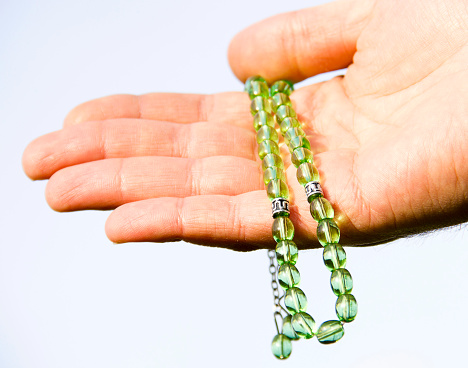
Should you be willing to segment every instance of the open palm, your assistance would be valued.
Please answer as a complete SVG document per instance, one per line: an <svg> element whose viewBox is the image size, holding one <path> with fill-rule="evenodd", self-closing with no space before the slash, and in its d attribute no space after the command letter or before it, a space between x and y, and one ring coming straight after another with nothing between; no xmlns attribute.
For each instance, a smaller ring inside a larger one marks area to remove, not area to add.
<svg viewBox="0 0 468 368"><path fill-rule="evenodd" d="M283 78L298 81L319 73L349 66L345 76L297 90L291 97L311 143L325 194L334 206L342 233L343 245L376 244L416 233L468 221L467 117L468 113L468 13L463 1L367 1L343 1L271 18L240 33L230 46L230 65L241 80L258 73L271 81ZM114 242L184 240L195 243L246 250L272 246L270 204L263 185L248 97L242 93L225 93L210 96L169 94L125 95L107 97L80 105L68 115L63 130L40 137L27 147L23 160L25 171L32 179L49 179L46 196L51 207L59 211L117 208L108 219L105 231ZM316 247L315 228L303 190L295 178L295 167L289 166L287 173L291 196L291 216L296 228L295 240L303 248Z"/></svg>

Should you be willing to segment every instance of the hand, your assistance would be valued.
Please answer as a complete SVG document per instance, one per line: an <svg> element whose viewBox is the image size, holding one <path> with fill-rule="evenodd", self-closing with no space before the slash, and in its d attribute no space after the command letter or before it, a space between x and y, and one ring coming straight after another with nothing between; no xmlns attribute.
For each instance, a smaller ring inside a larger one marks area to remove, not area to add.
<svg viewBox="0 0 468 368"><path fill-rule="evenodd" d="M334 207L342 233L341 245L377 244L412 234L468 221L468 127L466 123L468 92L468 15L464 1L353 1L338 2L274 17L248 28L233 40L229 52L231 67L241 80L258 73L271 81L282 78L298 81L319 73L349 66L345 76L297 90L291 97L313 147L325 194ZM119 95L88 102L74 109L66 119L63 130L40 137L27 147L23 160L24 170L32 179L49 179L46 196L51 207L59 211L117 208L108 219L105 230L113 242L186 240L194 243L246 250L272 246L270 205L262 182L248 98L244 93L226 93L210 96L155 94L140 96ZM295 240L302 249L318 246L315 236L316 223L311 218L303 190L295 178L295 168L291 165L286 172L292 197L291 216L296 228Z"/></svg>

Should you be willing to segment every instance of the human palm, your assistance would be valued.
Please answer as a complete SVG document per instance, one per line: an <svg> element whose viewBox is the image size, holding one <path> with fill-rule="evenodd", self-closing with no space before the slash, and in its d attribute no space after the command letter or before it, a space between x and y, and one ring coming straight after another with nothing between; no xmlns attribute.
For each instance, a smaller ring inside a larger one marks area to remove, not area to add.
<svg viewBox="0 0 468 368"><path fill-rule="evenodd" d="M344 1L275 17L249 28L236 37L230 47L230 64L240 80L259 73L271 81L282 78L298 81L318 73L349 66L345 76L299 89L291 97L313 148L315 163L319 170L325 194L333 205L342 232L341 243L345 245L375 244L416 233L468 221L468 167L466 163L468 75L468 15L464 1L403 2L387 1ZM107 97L80 105L69 114L62 130L38 138L26 149L23 162L26 173L33 179L49 179L46 195L50 206L59 211L117 208L108 219L105 231L114 242L186 240L190 242L246 250L272 246L270 204L265 192L247 95L239 92L207 96L170 94L124 95ZM289 164L287 149L283 147L291 196L291 216L296 228L295 241L303 248L316 247L315 228L303 190L295 178L295 168Z"/></svg>

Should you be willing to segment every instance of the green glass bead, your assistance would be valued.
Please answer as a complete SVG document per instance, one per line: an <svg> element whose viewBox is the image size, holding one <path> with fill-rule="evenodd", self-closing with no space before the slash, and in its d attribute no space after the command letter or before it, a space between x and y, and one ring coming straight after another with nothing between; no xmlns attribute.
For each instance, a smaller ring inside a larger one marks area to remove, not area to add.
<svg viewBox="0 0 468 368"><path fill-rule="evenodd" d="M303 136L298 136L300 137L293 138L287 142L290 152L292 152L296 149L300 147L302 147L310 150L311 148L310 143L307 138Z"/></svg>
<svg viewBox="0 0 468 368"><path fill-rule="evenodd" d="M259 81L252 81L248 92L251 99L255 98L257 96L261 96L265 98L269 98L269 91L268 86L265 82Z"/></svg>
<svg viewBox="0 0 468 368"><path fill-rule="evenodd" d="M292 340L297 340L300 338L294 330L292 326L292 321L291 323L292 317L291 315L287 315L283 320L283 324L282 331L284 335L285 335Z"/></svg>
<svg viewBox="0 0 468 368"><path fill-rule="evenodd" d="M345 251L341 245L337 244L330 244L324 247L323 254L323 258L325 266L331 271L341 268L345 267L346 263L346 255Z"/></svg>
<svg viewBox="0 0 468 368"><path fill-rule="evenodd" d="M290 118L286 118L281 122L280 127L280 129L283 134L288 130L291 128L296 128L301 127L301 125L299 121L295 118L289 117Z"/></svg>
<svg viewBox="0 0 468 368"><path fill-rule="evenodd" d="M340 296L338 295L348 294L352 292L353 286L353 281L351 275L348 270L344 268L340 268L332 272L330 281L331 287L335 295Z"/></svg>
<svg viewBox="0 0 468 368"><path fill-rule="evenodd" d="M340 238L340 231L337 224L331 219L324 219L319 222L317 229L317 237L320 243L324 246L330 244L338 243Z"/></svg>
<svg viewBox="0 0 468 368"><path fill-rule="evenodd" d="M350 322L354 320L357 314L358 308L357 302L355 298L352 294L344 294L339 296L336 302L335 308L337 316L342 322Z"/></svg>
<svg viewBox="0 0 468 368"><path fill-rule="evenodd" d="M270 140L266 140L261 142L258 146L258 153L259 157L263 160L263 159L267 154L272 153L279 155L280 150L278 144L275 142Z"/></svg>
<svg viewBox="0 0 468 368"><path fill-rule="evenodd" d="M287 217L280 216L275 218L272 225L272 235L276 242L279 242L283 240L292 240L294 236L294 227L292 221ZM275 180L273 180L269 183L271 183Z"/></svg>
<svg viewBox="0 0 468 368"><path fill-rule="evenodd" d="M263 174L263 179L266 186L269 182L274 179L279 179L285 182L286 180L284 170L280 168L274 167L270 167L265 170Z"/></svg>
<svg viewBox="0 0 468 368"><path fill-rule="evenodd" d="M313 156L311 151L305 148L301 147L299 147L294 150L291 154L291 160L294 166L297 168L303 163L308 163L306 162L313 164Z"/></svg>
<svg viewBox="0 0 468 368"><path fill-rule="evenodd" d="M270 140L275 142L278 143L279 139L277 131L273 128L268 126L262 126L257 132L257 143L260 143L266 140Z"/></svg>
<svg viewBox="0 0 468 368"><path fill-rule="evenodd" d="M296 245L293 241L282 241L276 244L276 257L277 261L280 266L287 263L295 266L298 256L298 249Z"/></svg>
<svg viewBox="0 0 468 368"><path fill-rule="evenodd" d="M279 80L281 81L277 81L271 86L270 90L271 96L273 96L278 93L283 93L288 95L288 96L294 91L294 87L292 83L288 81L284 80Z"/></svg>
<svg viewBox="0 0 468 368"><path fill-rule="evenodd" d="M245 92L249 92L251 88L251 83L254 81L260 81L266 83L266 80L260 76L252 76L247 79L244 85L244 90Z"/></svg>
<svg viewBox="0 0 468 368"><path fill-rule="evenodd" d="M277 155L278 154L270 153L272 154L267 154L263 159L262 164L262 168L264 172L267 168L274 167L278 167L276 168L284 169L284 164L282 160L281 156Z"/></svg>
<svg viewBox="0 0 468 368"><path fill-rule="evenodd" d="M276 115L278 123L281 123L285 118L290 117L296 117L296 113L292 107L287 105L280 105L276 111Z"/></svg>
<svg viewBox="0 0 468 368"><path fill-rule="evenodd" d="M272 179L268 184L267 188L267 192L268 198L272 201L276 198L283 198L288 199L289 197L289 191L288 187L285 183L285 182L280 179Z"/></svg>
<svg viewBox="0 0 468 368"><path fill-rule="evenodd" d="M294 127L296 128L291 128L287 130L284 134L284 137L286 141L287 142L294 138L301 136L305 137L306 135L302 128L300 127Z"/></svg>
<svg viewBox="0 0 468 368"><path fill-rule="evenodd" d="M296 174L298 182L303 186L312 181L319 181L319 174L317 168L312 164L308 162L306 162L298 166Z"/></svg>
<svg viewBox="0 0 468 368"><path fill-rule="evenodd" d="M297 268L293 265L288 264L284 264L279 268L278 275L278 279L280 286L284 288L284 289L288 289L296 286L299 285L300 281L300 274Z"/></svg>
<svg viewBox="0 0 468 368"><path fill-rule="evenodd" d="M291 322L293 328L297 335L306 339L309 339L313 337L315 333L315 322L313 318L309 314L305 312L299 312L292 316Z"/></svg>
<svg viewBox="0 0 468 368"><path fill-rule="evenodd" d="M262 126L268 126L273 128L275 127L275 123L273 115L267 112L262 110L257 112L254 117L254 127L257 132Z"/></svg>
<svg viewBox="0 0 468 368"><path fill-rule="evenodd" d="M271 104L274 112L275 111L277 110L279 106L284 105L292 107L292 103L287 94L281 93L277 93L271 97Z"/></svg>
<svg viewBox="0 0 468 368"><path fill-rule="evenodd" d="M330 344L335 342L342 338L344 334L344 329L342 325L339 321L327 321L322 323L317 332L317 338L320 343L325 344Z"/></svg>
<svg viewBox="0 0 468 368"><path fill-rule="evenodd" d="M310 212L313 218L318 222L324 219L333 219L334 215L334 210L329 201L326 199L322 197L318 197L311 201L310 206Z"/></svg>
<svg viewBox="0 0 468 368"><path fill-rule="evenodd" d="M271 104L269 100L261 96L256 96L258 97L253 98L251 102L251 112L254 117L259 111L264 111L268 113L272 113L272 109Z"/></svg>
<svg viewBox="0 0 468 368"><path fill-rule="evenodd" d="M290 355L292 351L292 345L291 341L288 337L283 334L277 334L273 339L271 347L273 353L275 357L282 360L283 359L287 359Z"/></svg>
<svg viewBox="0 0 468 368"><path fill-rule="evenodd" d="M294 287L287 290L284 297L284 303L289 312L293 315L300 312L305 312L307 305L307 300L306 296L300 288ZM298 331L294 328L297 333Z"/></svg>

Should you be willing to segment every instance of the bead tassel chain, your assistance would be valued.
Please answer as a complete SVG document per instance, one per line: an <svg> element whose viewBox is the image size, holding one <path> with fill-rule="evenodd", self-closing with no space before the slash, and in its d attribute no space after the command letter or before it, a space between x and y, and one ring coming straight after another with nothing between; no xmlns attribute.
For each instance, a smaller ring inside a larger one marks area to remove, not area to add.
<svg viewBox="0 0 468 368"><path fill-rule="evenodd" d="M340 236L340 231L334 220L334 210L330 203L323 197L323 193L319 180L319 173L314 165L310 144L293 108L289 96L293 90L293 85L286 81L276 81L269 90L266 80L256 75L246 80L245 89L251 100L251 112L254 117L254 127L257 132L258 152L262 161L263 177L267 190L267 194L272 203L272 212L273 218L272 233L276 243L276 260L279 268L277 274L273 256L269 250L270 270L273 277L272 283L275 299L275 311L274 315L278 333L272 341L272 353L279 359L288 359L292 350L291 340L302 338L309 339L316 335L319 342L326 344L337 342L344 334L343 322L353 322L357 313L357 302L352 294L353 282L349 271L344 268L346 264L346 253L338 243ZM306 312L307 299L303 291L297 287L300 281L300 275L295 265L299 251L293 241L294 227L289 217L289 194L283 162L279 150L279 136L275 128L276 122L291 154L291 161L297 169L297 179L305 189L312 217L318 222L317 237L320 243L324 246L323 259L326 267L332 272L330 281L333 292L338 296L335 307L336 314L339 320L325 321L316 331L314 319ZM275 275L285 292L284 297L279 297ZM281 332L276 319L278 316L282 319ZM282 298L287 311L279 305ZM282 311L288 314L283 318Z"/></svg>

